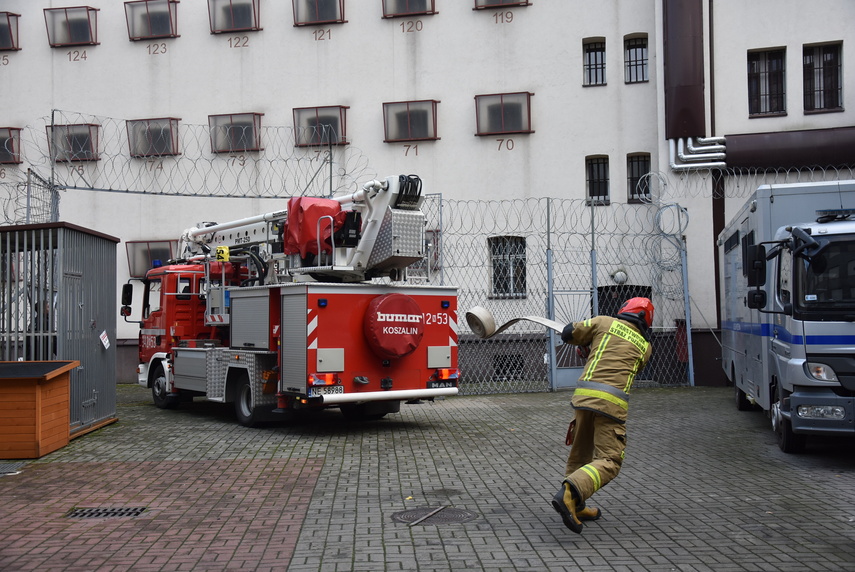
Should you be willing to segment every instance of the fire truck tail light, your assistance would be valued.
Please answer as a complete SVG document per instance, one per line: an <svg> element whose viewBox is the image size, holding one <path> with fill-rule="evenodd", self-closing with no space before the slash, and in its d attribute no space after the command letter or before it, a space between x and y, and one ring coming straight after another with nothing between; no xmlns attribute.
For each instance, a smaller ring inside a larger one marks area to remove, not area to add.
<svg viewBox="0 0 855 572"><path fill-rule="evenodd" d="M308 381L309 385L337 385L340 381L337 375L333 373L313 373L308 375Z"/></svg>
<svg viewBox="0 0 855 572"><path fill-rule="evenodd" d="M457 379L459 373L457 369L449 368L442 368L437 370L435 376L437 380L442 380Z"/></svg>

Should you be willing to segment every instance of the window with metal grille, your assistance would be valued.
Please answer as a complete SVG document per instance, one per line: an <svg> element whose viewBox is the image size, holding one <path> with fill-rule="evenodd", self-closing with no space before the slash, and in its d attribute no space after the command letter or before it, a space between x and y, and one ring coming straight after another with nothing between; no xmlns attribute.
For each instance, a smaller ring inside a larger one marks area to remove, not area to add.
<svg viewBox="0 0 855 572"><path fill-rule="evenodd" d="M609 190L609 161L607 156L592 156L586 158L586 173L587 199L587 204L602 205L607 205L610 203Z"/></svg>
<svg viewBox="0 0 855 572"><path fill-rule="evenodd" d="M383 18L390 18L415 15L425 15L436 14L435 5L435 0L383 0Z"/></svg>
<svg viewBox="0 0 855 572"><path fill-rule="evenodd" d="M511 236L488 237L488 247L490 252L491 270L491 296L499 298L520 298L526 296L526 242L525 237Z"/></svg>
<svg viewBox="0 0 855 572"><path fill-rule="evenodd" d="M180 154L178 142L178 118L157 118L153 119L130 120L126 121L131 157L137 157L168 156Z"/></svg>
<svg viewBox="0 0 855 572"><path fill-rule="evenodd" d="M22 162L20 148L20 128L6 127L0 127L0 164L18 164Z"/></svg>
<svg viewBox="0 0 855 572"><path fill-rule="evenodd" d="M775 50L748 52L748 80L749 116L776 115L782 115L786 113L785 86L785 49L776 49Z"/></svg>
<svg viewBox="0 0 855 572"><path fill-rule="evenodd" d="M587 86L602 85L606 85L606 62L605 57L606 45L605 40L601 38L583 40L583 85Z"/></svg>
<svg viewBox="0 0 855 572"><path fill-rule="evenodd" d="M428 140L440 139L437 135L437 100L423 100L421 101L411 101L388 103L383 103L384 116L385 142Z"/></svg>
<svg viewBox="0 0 855 572"><path fill-rule="evenodd" d="M328 106L324 107L296 108L293 111L297 146L310 146L343 145L347 144L346 137L346 114L347 106Z"/></svg>
<svg viewBox="0 0 855 572"><path fill-rule="evenodd" d="M476 135L486 135L524 133L532 133L530 104L531 98L534 94L529 92L482 95L475 96L476 106L476 124L477 128Z"/></svg>
<svg viewBox="0 0 855 572"><path fill-rule="evenodd" d="M648 45L647 36L642 37L633 37L624 39L625 79L625 83L639 83L648 81Z"/></svg>
<svg viewBox="0 0 855 572"><path fill-rule="evenodd" d="M224 153L258 151L262 150L261 141L261 113L245 113L241 114L233 114L213 115L209 116L209 123L212 151L216 153Z"/></svg>
<svg viewBox="0 0 855 572"><path fill-rule="evenodd" d="M178 37L177 30L177 5L180 0L133 0L125 3L125 8L129 39L133 41L158 38Z"/></svg>
<svg viewBox="0 0 855 572"><path fill-rule="evenodd" d="M97 13L99 9L86 6L81 7L59 8L48 8L43 10L46 22L49 43L51 47L59 47L85 45L97 45Z"/></svg>
<svg viewBox="0 0 855 572"><path fill-rule="evenodd" d="M8 12L0 12L0 51L5 51L20 50L18 31L18 24L19 14Z"/></svg>
<svg viewBox="0 0 855 572"><path fill-rule="evenodd" d="M346 23L344 9L344 0L292 0L292 4L294 17L294 25L299 26L334 23Z"/></svg>
<svg viewBox="0 0 855 572"><path fill-rule="evenodd" d="M493 8L497 8L513 6L527 6L531 5L531 2L527 0L475 0L475 10L479 10Z"/></svg>
<svg viewBox="0 0 855 572"><path fill-rule="evenodd" d="M75 124L73 125L59 125L47 126L48 139L51 157L56 162L95 161L99 159L98 146L99 124Z"/></svg>
<svg viewBox="0 0 855 572"><path fill-rule="evenodd" d="M649 177L651 161L650 160L650 154L644 153L638 154L631 154L627 156L627 167L628 203L650 203L650 198Z"/></svg>
<svg viewBox="0 0 855 572"><path fill-rule="evenodd" d="M842 111L842 86L841 43L816 46L803 46L803 55L804 111Z"/></svg>
<svg viewBox="0 0 855 572"><path fill-rule="evenodd" d="M208 0L208 6L210 29L212 34L228 32L244 32L261 30L260 19L259 0Z"/></svg>

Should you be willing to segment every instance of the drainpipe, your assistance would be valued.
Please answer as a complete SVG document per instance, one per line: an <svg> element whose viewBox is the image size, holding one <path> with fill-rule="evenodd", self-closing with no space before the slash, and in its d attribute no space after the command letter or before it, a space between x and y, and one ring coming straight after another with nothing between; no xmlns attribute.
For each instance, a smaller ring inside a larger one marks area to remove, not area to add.
<svg viewBox="0 0 855 572"><path fill-rule="evenodd" d="M724 161L724 154L703 154L710 156L706 157L696 156L702 158L696 159L699 161L703 159L722 159L705 162L700 162L678 163L677 160L683 161L682 140L669 139L669 164L671 169L678 172L683 171L707 169L723 169L727 167ZM677 145L678 140L680 143L680 149L678 152Z"/></svg>

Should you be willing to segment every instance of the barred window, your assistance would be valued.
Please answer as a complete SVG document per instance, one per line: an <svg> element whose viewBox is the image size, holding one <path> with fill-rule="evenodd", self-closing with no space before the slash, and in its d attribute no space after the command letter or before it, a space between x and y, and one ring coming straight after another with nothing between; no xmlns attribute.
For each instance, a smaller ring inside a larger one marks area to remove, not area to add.
<svg viewBox="0 0 855 572"><path fill-rule="evenodd" d="M505 298L515 298L526 297L526 244L525 237L509 236L488 237L492 276L491 291L492 297Z"/></svg>
<svg viewBox="0 0 855 572"><path fill-rule="evenodd" d="M56 162L95 161L99 159L98 146L99 124L73 124L71 125L57 125L47 126L50 156Z"/></svg>
<svg viewBox="0 0 855 572"><path fill-rule="evenodd" d="M293 111L296 139L296 146L311 146L346 145L346 114L347 106L326 106L324 107L296 108Z"/></svg>
<svg viewBox="0 0 855 572"><path fill-rule="evenodd" d="M650 203L649 177L651 161L650 154L641 153L639 154L632 154L627 156L627 166L628 200L629 203Z"/></svg>
<svg viewBox="0 0 855 572"><path fill-rule="evenodd" d="M46 23L49 43L51 47L57 47L87 45L98 45L97 32L97 13L100 9L85 6L80 7L56 8L43 9Z"/></svg>
<svg viewBox="0 0 855 572"><path fill-rule="evenodd" d="M242 31L261 31L260 20L259 0L208 0L210 30L212 34Z"/></svg>
<svg viewBox="0 0 855 572"><path fill-rule="evenodd" d="M383 18L390 18L417 15L425 15L436 14L435 5L435 0L383 0Z"/></svg>
<svg viewBox="0 0 855 572"><path fill-rule="evenodd" d="M21 156L20 137L21 128L5 127L0 127L0 164L17 164L22 162Z"/></svg>
<svg viewBox="0 0 855 572"><path fill-rule="evenodd" d="M292 0L295 26L300 26L333 23L346 23L344 11L344 0Z"/></svg>
<svg viewBox="0 0 855 572"><path fill-rule="evenodd" d="M804 46L803 51L804 111L814 111L842 110L842 82L841 43L818 46Z"/></svg>
<svg viewBox="0 0 855 572"><path fill-rule="evenodd" d="M610 204L609 191L609 161L607 156L592 156L586 158L586 170L587 204L602 205L606 205Z"/></svg>
<svg viewBox="0 0 855 572"><path fill-rule="evenodd" d="M148 39L177 37L177 0L137 0L125 2L125 8L129 39L133 41Z"/></svg>
<svg viewBox="0 0 855 572"><path fill-rule="evenodd" d="M8 12L0 12L0 51L6 51L19 50L18 24L19 14Z"/></svg>
<svg viewBox="0 0 855 572"><path fill-rule="evenodd" d="M493 8L499 8L509 6L527 6L531 5L531 2L527 0L475 0L475 10L479 10Z"/></svg>
<svg viewBox="0 0 855 572"><path fill-rule="evenodd" d="M604 39L589 39L583 41L583 86L606 85L606 64L605 55L606 45Z"/></svg>
<svg viewBox="0 0 855 572"><path fill-rule="evenodd" d="M513 93L482 95L476 96L476 135L485 135L519 133L532 133L530 103L533 93L527 92Z"/></svg>
<svg viewBox="0 0 855 572"><path fill-rule="evenodd" d="M785 86L785 50L781 49L776 50L748 52L748 78L749 116L782 115L786 113Z"/></svg>
<svg viewBox="0 0 855 572"><path fill-rule="evenodd" d="M129 120L126 122L128 134L131 157L146 157L179 155L178 134L178 118L158 118L154 119Z"/></svg>
<svg viewBox="0 0 855 572"><path fill-rule="evenodd" d="M384 116L385 142L431 140L440 139L437 135L437 117L436 113L438 100L423 100L421 101L411 101L388 103L383 103Z"/></svg>
<svg viewBox="0 0 855 572"><path fill-rule="evenodd" d="M625 68L625 83L639 83L648 81L648 41L646 36L644 37L638 37L628 38L624 40Z"/></svg>
<svg viewBox="0 0 855 572"><path fill-rule="evenodd" d="M224 153L254 151L259 151L263 149L261 145L261 113L243 113L241 114L233 114L213 115L209 116L209 124L212 152L217 153Z"/></svg>

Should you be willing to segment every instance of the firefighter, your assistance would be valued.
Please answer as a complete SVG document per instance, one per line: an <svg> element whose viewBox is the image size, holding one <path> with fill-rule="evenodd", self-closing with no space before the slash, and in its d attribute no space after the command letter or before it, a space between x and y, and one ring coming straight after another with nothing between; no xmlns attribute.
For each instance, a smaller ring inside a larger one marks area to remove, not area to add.
<svg viewBox="0 0 855 572"><path fill-rule="evenodd" d="M598 508L586 507L586 500L618 475L624 458L628 396L635 377L648 361L652 352L649 340L649 329L653 323L654 307L649 298L637 297L624 302L615 317L600 316L566 325L561 335L562 341L588 349L585 366L571 401L576 413L568 432L568 443L572 443L561 488L553 497L552 505L561 516L565 526L575 533L582 533L583 521L599 519L601 513Z"/></svg>

